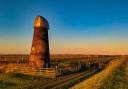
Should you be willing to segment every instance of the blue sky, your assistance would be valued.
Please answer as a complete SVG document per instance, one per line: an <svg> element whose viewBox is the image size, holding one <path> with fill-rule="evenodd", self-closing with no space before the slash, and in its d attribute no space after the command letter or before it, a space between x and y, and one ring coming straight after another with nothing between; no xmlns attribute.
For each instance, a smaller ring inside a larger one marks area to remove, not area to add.
<svg viewBox="0 0 128 89"><path fill-rule="evenodd" d="M33 34L33 24L34 20L37 15L41 15L45 17L48 21L50 25L49 36L50 46L50 50L51 54L67 53L71 53L94 54L128 54L128 47L127 49L128 42L127 37L128 39L128 1L126 0L0 0L0 45L0 53L28 53L30 52L32 36Z"/></svg>

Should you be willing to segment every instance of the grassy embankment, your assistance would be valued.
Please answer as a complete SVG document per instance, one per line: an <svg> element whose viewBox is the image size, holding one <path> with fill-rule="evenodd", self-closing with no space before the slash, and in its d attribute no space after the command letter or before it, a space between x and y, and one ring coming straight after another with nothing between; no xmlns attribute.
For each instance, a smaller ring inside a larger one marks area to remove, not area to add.
<svg viewBox="0 0 128 89"><path fill-rule="evenodd" d="M128 64L126 60L124 59L115 59L117 60L112 60L106 69L105 69L99 73L86 80L83 81L78 84L77 84L70 89L128 89Z"/></svg>

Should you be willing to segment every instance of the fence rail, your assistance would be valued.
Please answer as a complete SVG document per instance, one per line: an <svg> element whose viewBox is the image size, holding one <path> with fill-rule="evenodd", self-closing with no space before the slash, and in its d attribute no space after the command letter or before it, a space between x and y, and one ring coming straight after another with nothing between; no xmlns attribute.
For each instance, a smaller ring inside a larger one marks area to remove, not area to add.
<svg viewBox="0 0 128 89"><path fill-rule="evenodd" d="M6 70L3 70L7 73L11 72L20 73L31 75L37 76L41 76L50 78L54 78L58 75L59 75L58 71L54 68L43 68L39 67L41 68L26 67L15 66L11 66L4 69Z"/></svg>

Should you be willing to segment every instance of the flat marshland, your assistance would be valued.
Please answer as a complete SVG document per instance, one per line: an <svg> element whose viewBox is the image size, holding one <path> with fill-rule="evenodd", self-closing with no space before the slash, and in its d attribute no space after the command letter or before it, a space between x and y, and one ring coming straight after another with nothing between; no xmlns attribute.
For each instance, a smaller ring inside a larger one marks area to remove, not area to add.
<svg viewBox="0 0 128 89"><path fill-rule="evenodd" d="M99 73L91 77L90 78L83 81L78 84L77 84L70 89L128 89L128 60L126 58L122 58L120 59L116 59L111 61L107 67L107 68L103 70Z"/></svg>
<svg viewBox="0 0 128 89"><path fill-rule="evenodd" d="M1 70L0 77L0 89L52 89L47 87L45 86L57 85L53 87L60 87L62 84L61 89L68 89L72 86L73 89L128 89L128 67L128 63L126 62L126 58L122 58L122 57L117 55L113 56L101 55L99 56L95 55L84 56L86 55L55 55L51 57L51 66L54 67L58 65L62 67L60 67L62 70L62 76L52 79L51 78L47 78L36 76L26 75L18 73L3 73ZM29 58L28 55L1 55L0 57L0 61L1 65L7 65L14 64L19 65L23 63L27 63ZM88 65L85 65L89 62L98 63L102 62L100 63L104 62L105 66L105 70L103 66L101 73L99 70L98 72L99 68L96 64L94 68L89 68ZM70 72L70 70L76 67L77 66L75 65L80 63L82 67L82 70L74 72ZM64 79L65 81L65 83L61 83L63 82ZM73 76L78 76L74 78ZM73 78L72 79L72 80L69 79ZM56 88L59 89L61 88Z"/></svg>

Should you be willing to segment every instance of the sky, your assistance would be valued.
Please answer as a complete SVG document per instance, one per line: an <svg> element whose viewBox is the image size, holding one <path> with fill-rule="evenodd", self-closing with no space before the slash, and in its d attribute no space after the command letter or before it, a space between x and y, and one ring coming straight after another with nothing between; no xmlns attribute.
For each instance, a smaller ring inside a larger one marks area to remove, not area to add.
<svg viewBox="0 0 128 89"><path fill-rule="evenodd" d="M36 16L40 15L44 17L48 20L50 28L49 31L49 35L50 53L53 54L123 54L128 54L128 1L126 0L0 0L0 54L29 54L30 52L32 42L33 32L34 32L33 25Z"/></svg>

